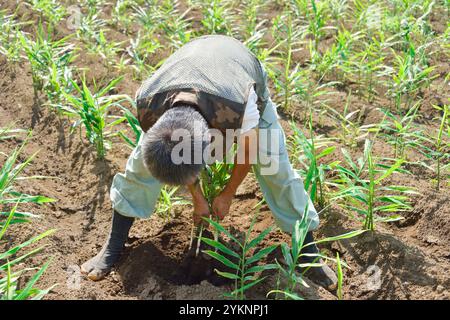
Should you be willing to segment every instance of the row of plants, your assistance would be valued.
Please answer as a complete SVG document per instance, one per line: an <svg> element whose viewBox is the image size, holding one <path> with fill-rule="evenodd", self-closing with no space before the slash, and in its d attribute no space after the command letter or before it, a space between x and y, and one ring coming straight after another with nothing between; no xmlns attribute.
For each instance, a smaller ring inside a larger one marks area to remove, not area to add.
<svg viewBox="0 0 450 320"><path fill-rule="evenodd" d="M27 144L27 140L20 146L15 148L9 155L0 152L3 164L0 170L0 292L0 300L19 300L32 299L37 300L43 298L54 286L44 289L40 289L35 286L39 279L49 266L51 258L47 259L41 266L25 267L24 263L31 257L39 253L43 258L42 251L48 245L42 244L42 240L54 233L54 228L27 239L23 239L18 243L15 239L15 225L30 223L40 218L39 215L20 209L25 205L42 205L56 200L40 195L31 195L19 191L18 182L45 178L40 176L24 176L23 172L33 160L36 154L26 157L23 161L23 151ZM0 129L0 142L13 138L18 134L23 134L23 131L10 129Z"/></svg>

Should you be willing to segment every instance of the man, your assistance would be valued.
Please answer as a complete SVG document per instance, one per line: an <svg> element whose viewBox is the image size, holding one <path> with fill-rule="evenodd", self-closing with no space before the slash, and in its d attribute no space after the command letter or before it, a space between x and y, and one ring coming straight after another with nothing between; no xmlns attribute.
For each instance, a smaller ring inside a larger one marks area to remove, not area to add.
<svg viewBox="0 0 450 320"><path fill-rule="evenodd" d="M176 185L186 185L191 194L194 208L193 219L197 225L212 214L221 219L227 214L237 189L252 167L263 193L265 200L272 212L277 225L285 232L292 232L295 223L306 213L310 228L304 243L314 242L312 232L318 227L319 221L318 215L304 188L302 180L292 168L286 150L284 134L278 120L276 109L269 96L266 74L257 58L240 42L230 37L214 35L197 38L181 48L168 58L155 74L143 83L137 94L138 119L145 133L128 159L125 174L116 174L110 192L114 211L110 235L99 254L82 265L82 272L93 280L99 280L108 273L121 254L134 218L148 218L152 213L160 193L161 183ZM225 135L225 140L229 140L227 133L231 128L237 130L236 140L241 161L236 160L228 183L220 194L213 200L211 213L198 182L198 176L207 161L204 156L197 162L191 158L203 153L212 145L208 131L215 128ZM329 289L333 289L337 282L335 274L327 265L308 270L312 280ZM186 148L179 154L185 161L174 159L175 150L179 147L180 132L188 136ZM249 140L252 136L258 139L258 156L249 151L255 143ZM315 244L305 247L305 253L319 253ZM263 154L270 158L269 162L263 164ZM304 262L312 262L311 258L305 257Z"/></svg>

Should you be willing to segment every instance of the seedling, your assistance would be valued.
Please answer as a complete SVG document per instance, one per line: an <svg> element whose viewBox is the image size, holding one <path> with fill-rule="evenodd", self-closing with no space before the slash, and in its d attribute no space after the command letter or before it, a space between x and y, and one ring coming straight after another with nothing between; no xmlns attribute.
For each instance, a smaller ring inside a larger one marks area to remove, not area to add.
<svg viewBox="0 0 450 320"><path fill-rule="evenodd" d="M336 166L340 161L334 161L326 164L320 163L322 158L333 153L335 150L335 146L329 146L331 140L320 136L314 137L311 121L309 123L310 139L306 138L302 131L296 126L294 122L291 122L291 127L294 133L289 138L289 147L293 165L300 165L300 172L303 178L305 189L308 191L312 201L323 208L326 204L326 174Z"/></svg>
<svg viewBox="0 0 450 320"><path fill-rule="evenodd" d="M51 259L46 262L41 268L23 268L16 271L12 271L13 267L18 266L25 260L31 256L41 251L47 246L45 245L35 248L26 253L22 253L24 249L29 247L40 240L54 233L56 230L49 230L45 232L11 248L3 252L0 251L0 276L0 300L24 300L30 298L38 301L56 286L54 285L44 290L34 288L35 284L48 267L51 261ZM4 242L3 237L11 223L16 215L17 203L12 209L7 217L6 221L0 224L0 243ZM37 271L25 284L21 283L21 287L19 290L19 283L23 281L25 274L35 270Z"/></svg>
<svg viewBox="0 0 450 320"><path fill-rule="evenodd" d="M268 292L267 296L276 295L277 299L280 293L285 299L300 300L302 299L296 292L299 286L309 287L304 278L305 273L311 268L320 267L328 260L337 263L336 259L323 255L322 253L314 254L301 253L303 248L315 244L335 241L352 238L362 234L365 230L356 230L340 235L326 238L310 243L304 243L306 235L309 230L309 223L306 214L303 214L302 219L297 221L293 229L291 241L291 246L285 243L281 243L281 248L284 262L276 261L276 265L281 277L286 280L285 288L277 288ZM312 263L303 263L301 258L306 256L314 259ZM340 262L342 266L348 267L344 262ZM305 212L308 212L306 207Z"/></svg>
<svg viewBox="0 0 450 320"><path fill-rule="evenodd" d="M327 26L328 15L326 14L327 8L327 3L323 1L318 2L314 0L311 0L311 6L305 11L308 24L308 32L313 38L312 44L310 44L312 54L311 55L311 59L314 60L316 55L320 55L319 49L319 45L321 40L325 35L327 30L335 30L337 27Z"/></svg>
<svg viewBox="0 0 450 320"><path fill-rule="evenodd" d="M404 55L400 55L393 51L396 61L396 71L393 75L391 86L389 90L390 95L394 98L397 112L401 111L402 98L406 96L406 109L408 110L411 106L413 99L418 91L429 84L432 79L436 77L431 74L434 69L434 66L428 67L422 65L417 57L416 50L411 43L409 50ZM419 50L423 50L423 48L419 48Z"/></svg>
<svg viewBox="0 0 450 320"><path fill-rule="evenodd" d="M16 21L15 15L7 15L7 10L3 11L0 11L0 25L2 26L0 30L0 54L5 55L8 61L15 63L20 61L21 57L22 45L19 36L20 31L20 27L24 25L29 24L28 22L20 22Z"/></svg>
<svg viewBox="0 0 450 320"><path fill-rule="evenodd" d="M267 277L260 277L258 274L264 271L276 268L276 264L263 264L262 260L274 250L276 249L277 245L273 245L257 250L266 236L270 234L273 228L268 228L263 231L255 238L250 238L255 222L255 216L252 221L248 230L245 235L243 240L239 240L216 221L209 219L205 219L215 230L219 235L222 234L232 241L239 249L235 249L222 243L218 239L214 240L200 236L201 241L216 249L216 251L208 250L204 250L203 252L218 261L231 270L230 272L221 271L216 269L215 272L221 276L228 279L234 280L234 290L230 293L225 294L226 297L243 300L245 297L245 291L263 281Z"/></svg>
<svg viewBox="0 0 450 320"><path fill-rule="evenodd" d="M232 17L233 17L231 10L228 8L227 4L217 0L208 0L208 2L203 4L202 9L203 17L201 22L205 30L204 34L218 34L233 35L233 31L231 26L233 25Z"/></svg>
<svg viewBox="0 0 450 320"><path fill-rule="evenodd" d="M113 24L120 28L126 33L128 33L133 21L133 20L128 11L133 7L134 1L128 0L117 0L112 12L112 20Z"/></svg>
<svg viewBox="0 0 450 320"><path fill-rule="evenodd" d="M47 20L51 25L55 26L68 14L64 6L60 4L55 0L28 0L29 4L25 2L25 4L30 5L32 9L38 12L41 16L41 20Z"/></svg>
<svg viewBox="0 0 450 320"><path fill-rule="evenodd" d="M421 145L418 136L422 135L421 130L418 130L414 122L417 116L420 105L418 102L414 107L407 111L406 115L402 117L397 116L388 110L380 110L388 117L380 124L381 136L385 138L389 144L394 145L394 158L401 158L406 160L407 154L407 150L410 148L420 148Z"/></svg>
<svg viewBox="0 0 450 320"><path fill-rule="evenodd" d="M54 199L39 195L28 195L17 190L16 181L28 179L44 178L39 176L31 176L25 177L20 175L34 158L35 153L22 162L17 161L19 156L26 144L26 140L22 145L14 150L7 158L0 170L0 244L5 244L0 251L0 300L18 300L30 298L36 299L40 299L54 287L53 286L45 290L40 290L33 287L42 274L48 267L50 260L45 263L41 268L24 268L20 266L26 259L42 250L46 245L36 247L35 244L40 240L54 233L56 230L49 230L20 244L6 245L5 240L3 238L11 225L16 224L26 223L38 216L28 212L22 212L18 211L18 205L25 203L41 204L54 201ZM24 276L33 270L39 270L26 282L24 282ZM3 212L4 209L9 207L14 205L10 210ZM29 252L24 252L26 248L30 248Z"/></svg>
<svg viewBox="0 0 450 320"><path fill-rule="evenodd" d="M282 63L283 67L277 73L273 79L277 90L283 99L283 107L286 111L290 108L292 95L294 97L295 88L301 77L302 73L299 71L300 65L296 64L292 69L293 59L293 53L297 50L296 48L299 44L298 39L302 31L294 28L291 14L287 14L287 16L279 16L275 19L272 33L276 34L282 44L281 49L281 56L278 60Z"/></svg>
<svg viewBox="0 0 450 320"><path fill-rule="evenodd" d="M449 123L450 115L450 105L445 105L441 107L435 105L434 108L441 112L442 116L439 128L437 133L429 132L431 133L425 132L422 134L416 133L415 137L422 142L418 149L424 156L434 162L434 167L429 165L422 161L420 163L427 168L436 174L436 190L439 191L441 183L443 177L442 173L448 170L450 163L448 162L450 158L449 147L450 149L450 143L448 139L450 136L450 127Z"/></svg>
<svg viewBox="0 0 450 320"><path fill-rule="evenodd" d="M175 195L179 188L178 186L174 187L165 186L161 189L161 193L155 211L156 214L162 218L167 222L172 218L172 211L174 206L190 204L190 201L188 201L179 196Z"/></svg>
<svg viewBox="0 0 450 320"><path fill-rule="evenodd" d="M36 176L22 177L21 174L25 168L29 165L36 155L37 152L27 158L22 162L18 161L20 154L26 145L27 139L23 144L12 151L12 152L7 158L0 170L0 206L8 204L25 203L41 204L56 201L53 199L42 196L34 196L22 193L17 190L15 184L17 181L22 180L36 179L45 178L42 176ZM23 214L20 212L16 212L17 213Z"/></svg>
<svg viewBox="0 0 450 320"><path fill-rule="evenodd" d="M124 50L120 47L122 43L116 42L112 40L107 39L103 30L101 30L93 35L94 44L88 47L88 52L93 54L100 55L105 66L109 68L113 66L119 53Z"/></svg>
<svg viewBox="0 0 450 320"><path fill-rule="evenodd" d="M349 110L351 98L351 91L347 98L347 100L342 113L326 105L327 110L331 112L329 114L335 122L337 127L340 127L341 131L337 136L344 144L352 148L356 148L359 142L364 140L370 133L375 133L379 131L379 126L376 124L371 124L363 125L362 122L363 112L359 109L352 111Z"/></svg>
<svg viewBox="0 0 450 320"><path fill-rule="evenodd" d="M340 176L335 182L338 191L332 200L344 200L343 207L357 214L356 219L362 222L365 229L373 231L375 227L375 222L390 222L399 220L403 218L396 212L410 210L409 195L418 193L413 188L397 185L383 186L382 182L396 172L408 173L406 170L400 169L405 159L386 159L382 162L377 162L377 158L373 156L372 145L368 140L366 140L363 157L354 162L348 152L344 149L341 150L347 163L347 168L337 164L335 171ZM392 214L387 216L384 214Z"/></svg>
<svg viewBox="0 0 450 320"><path fill-rule="evenodd" d="M135 39L130 39L130 46L126 47L127 54L131 57L132 61L131 66L135 72L134 73L134 77L137 79L142 79L148 76L156 70L164 61L160 61L156 66L151 65L148 61L150 56L162 47L159 42L156 38L144 39L140 37L140 32Z"/></svg>
<svg viewBox="0 0 450 320"><path fill-rule="evenodd" d="M62 87L66 85L70 71L69 64L74 60L73 45L67 43L69 36L53 42L51 35L51 27L49 27L46 35L40 22L37 29L36 40L29 39L23 32L19 35L23 48L31 66L33 85L35 96L37 97L39 92L45 90L53 103L58 101L52 101L54 97L58 97L63 93L60 91L65 91Z"/></svg>
<svg viewBox="0 0 450 320"><path fill-rule="evenodd" d="M95 93L92 93L88 87L84 78L81 87L72 79L71 82L79 96L64 94L70 105L66 106L61 106L63 113L70 117L75 117L76 119L72 126L72 131L82 123L86 130L85 134L89 142L95 146L98 159L103 159L106 154L106 150L110 148L110 143L107 138L113 135L110 131L114 126L124 121L125 117L121 117L117 120L108 123L109 116L108 115L109 109L114 106L121 108L121 103L132 101L127 95L107 95L109 91L113 89L122 78L120 77L113 80L107 85L101 89L97 90L95 82L94 81Z"/></svg>

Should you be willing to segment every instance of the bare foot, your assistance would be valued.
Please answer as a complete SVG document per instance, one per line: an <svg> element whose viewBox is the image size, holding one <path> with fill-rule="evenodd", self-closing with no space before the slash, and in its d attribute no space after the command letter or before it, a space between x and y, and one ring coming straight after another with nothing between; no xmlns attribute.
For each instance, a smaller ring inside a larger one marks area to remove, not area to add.
<svg viewBox="0 0 450 320"><path fill-rule="evenodd" d="M90 280L97 281L103 279L111 270L114 265L119 259L121 255L122 250L112 250L108 248L110 246L105 246L97 255L86 262L81 266L81 272L87 276Z"/></svg>

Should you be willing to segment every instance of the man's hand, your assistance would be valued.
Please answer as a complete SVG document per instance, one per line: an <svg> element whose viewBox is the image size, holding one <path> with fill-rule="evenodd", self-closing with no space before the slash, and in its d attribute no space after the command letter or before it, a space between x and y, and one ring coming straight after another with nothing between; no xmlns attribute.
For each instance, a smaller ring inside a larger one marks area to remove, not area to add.
<svg viewBox="0 0 450 320"><path fill-rule="evenodd" d="M230 194L223 192L217 196L213 201L212 205L212 209L214 216L221 220L229 213L229 210L232 202L233 196L234 195Z"/></svg>
<svg viewBox="0 0 450 320"><path fill-rule="evenodd" d="M194 208L193 215L193 221L195 226L200 226L204 222L203 217L210 217L209 205L203 195L202 191L197 179L195 182L187 186L192 196L192 200Z"/></svg>
<svg viewBox="0 0 450 320"><path fill-rule="evenodd" d="M193 197L193 204L194 208L193 215L193 221L195 226L198 226L205 222L203 218L203 217L207 217L207 219L210 215L209 209L209 205L205 198L204 197Z"/></svg>

